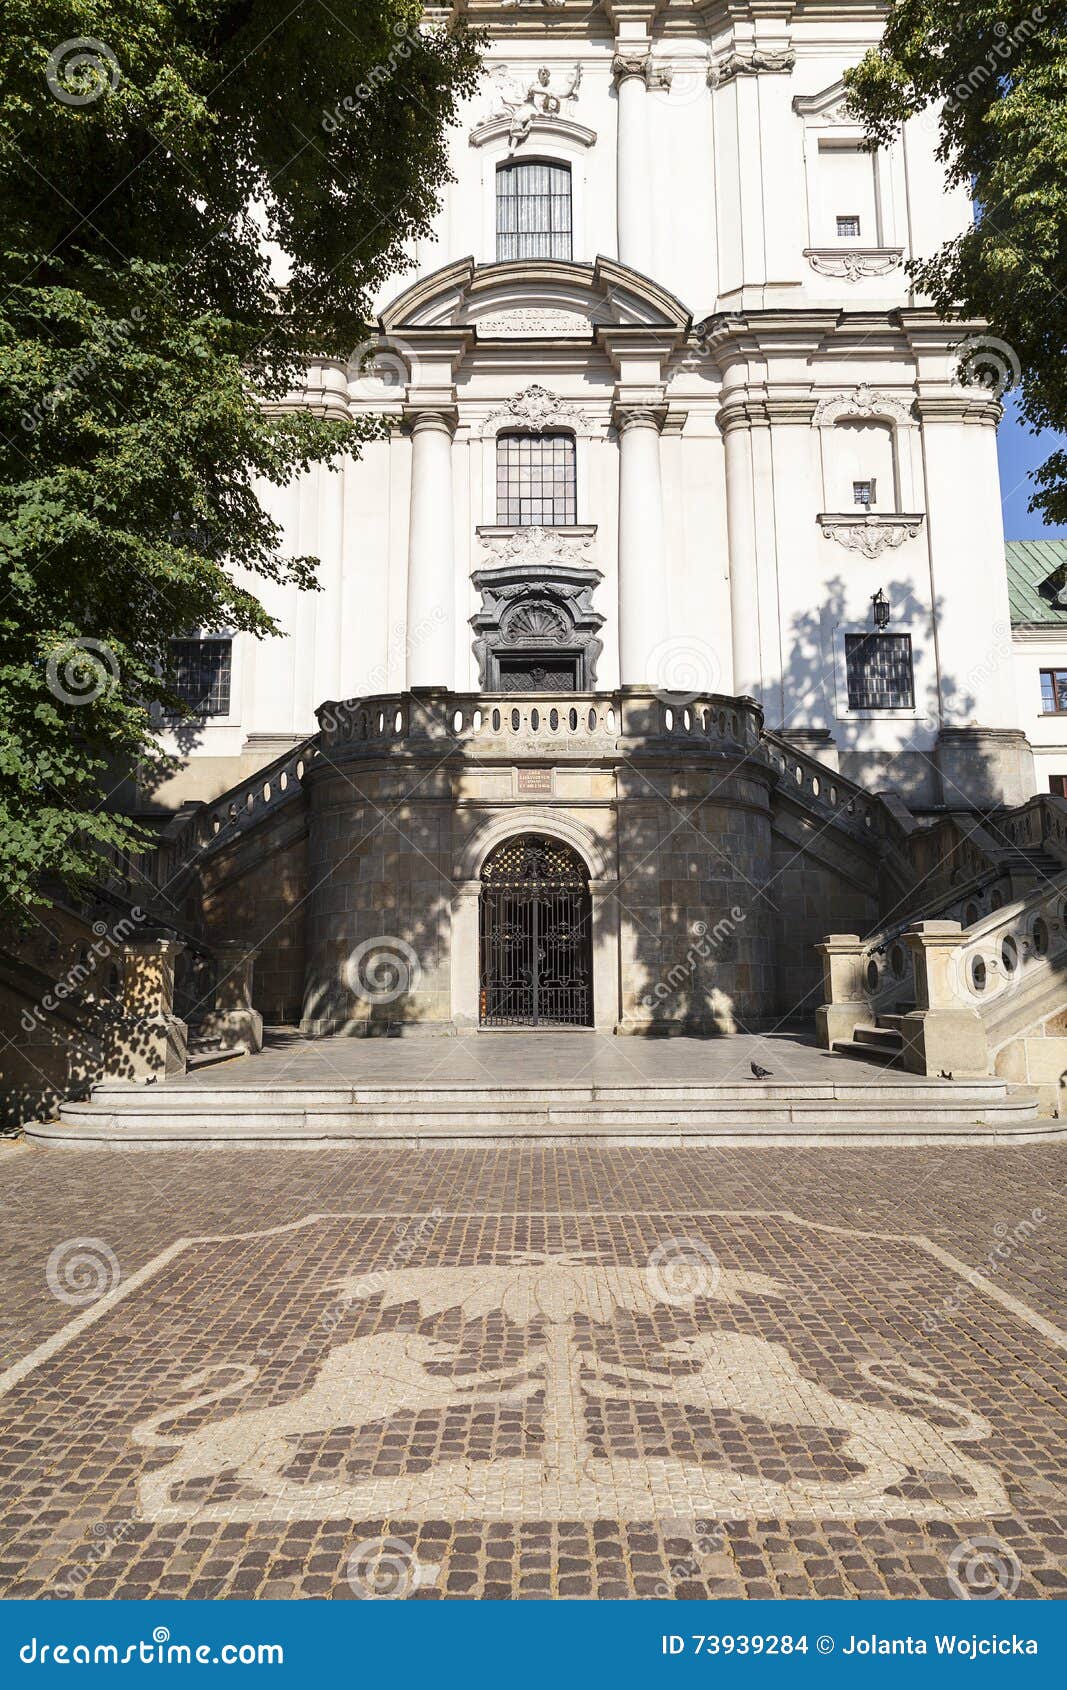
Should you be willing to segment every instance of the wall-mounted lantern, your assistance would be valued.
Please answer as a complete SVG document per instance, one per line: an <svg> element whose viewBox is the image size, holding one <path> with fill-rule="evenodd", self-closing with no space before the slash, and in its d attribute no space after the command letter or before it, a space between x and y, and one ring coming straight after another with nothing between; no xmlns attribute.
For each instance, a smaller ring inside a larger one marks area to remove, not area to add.
<svg viewBox="0 0 1067 1690"><path fill-rule="evenodd" d="M891 607L890 602L883 589L879 588L872 597L873 617L875 626L880 629L886 628L889 622Z"/></svg>

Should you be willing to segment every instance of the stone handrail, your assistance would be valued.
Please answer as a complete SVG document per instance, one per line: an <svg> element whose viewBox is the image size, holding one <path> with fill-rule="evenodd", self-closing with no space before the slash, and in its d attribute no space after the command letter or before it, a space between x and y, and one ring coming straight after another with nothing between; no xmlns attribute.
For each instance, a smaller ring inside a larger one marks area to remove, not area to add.
<svg viewBox="0 0 1067 1690"><path fill-rule="evenodd" d="M318 712L323 750L329 753L372 756L382 749L407 746L416 751L430 742L475 750L497 743L561 756L625 750L633 742L697 742L732 752L754 750L760 739L761 715L754 703L712 694L677 699L639 689L592 693L548 692L489 694L428 690L325 703Z"/></svg>
<svg viewBox="0 0 1067 1690"><path fill-rule="evenodd" d="M1044 887L997 910L964 932L952 958L951 980L957 999L982 1017L991 1054L1005 1043L1058 1012L1062 1013L1067 1003L1067 882Z"/></svg>
<svg viewBox="0 0 1067 1690"><path fill-rule="evenodd" d="M228 843L282 805L292 801L301 792L303 779L319 753L315 737L307 740L249 776L212 801L200 805L192 814L178 818L162 835L157 849L143 854L137 866L141 878L161 894L173 889L182 875L208 851Z"/></svg>
<svg viewBox="0 0 1067 1690"><path fill-rule="evenodd" d="M1007 815L992 817L986 825L998 840L1020 849L1042 849L1067 864L1067 801L1048 794L1039 794Z"/></svg>
<svg viewBox="0 0 1067 1690"><path fill-rule="evenodd" d="M762 737L766 757L779 774L783 795L793 796L859 838L898 848L907 837L892 809L880 795L870 793L814 757L798 749L781 735L764 729Z"/></svg>

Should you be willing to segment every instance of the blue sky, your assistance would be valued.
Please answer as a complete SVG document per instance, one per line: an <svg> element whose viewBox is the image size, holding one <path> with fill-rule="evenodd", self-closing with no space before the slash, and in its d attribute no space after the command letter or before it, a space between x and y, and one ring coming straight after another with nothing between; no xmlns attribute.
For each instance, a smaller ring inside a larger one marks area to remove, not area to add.
<svg viewBox="0 0 1067 1690"><path fill-rule="evenodd" d="M998 444L1005 534L1007 539L1067 538L1067 528L1045 526L1039 513L1030 513L1026 507L1034 489L1027 473L1039 465L1059 441L1055 433L1035 436L1019 422L1014 393L1005 396L1005 415L998 434Z"/></svg>

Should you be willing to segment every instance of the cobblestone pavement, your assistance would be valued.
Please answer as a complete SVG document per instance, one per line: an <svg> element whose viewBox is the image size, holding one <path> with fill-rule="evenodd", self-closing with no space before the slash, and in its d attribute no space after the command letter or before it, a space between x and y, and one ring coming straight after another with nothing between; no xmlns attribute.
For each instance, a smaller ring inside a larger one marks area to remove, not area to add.
<svg viewBox="0 0 1067 1690"><path fill-rule="evenodd" d="M666 1597L1062 1596L1067 1585L1063 1152L1052 1149L829 1151L670 1150L49 1152L0 1152L6 1286L0 1325L4 1434L0 1444L0 1590L9 1596Z"/></svg>

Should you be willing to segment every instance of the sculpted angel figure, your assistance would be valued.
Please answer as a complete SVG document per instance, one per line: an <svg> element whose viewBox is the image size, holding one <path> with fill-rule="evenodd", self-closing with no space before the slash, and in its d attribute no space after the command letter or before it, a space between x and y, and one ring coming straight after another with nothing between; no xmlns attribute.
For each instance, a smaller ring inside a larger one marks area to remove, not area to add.
<svg viewBox="0 0 1067 1690"><path fill-rule="evenodd" d="M581 78L581 65L577 63L568 70L555 75L548 66L541 66L531 82L514 75L505 67L501 67L495 78L499 103L509 117L509 150L513 151L528 138L534 118L539 115L557 115L565 101L577 99Z"/></svg>

